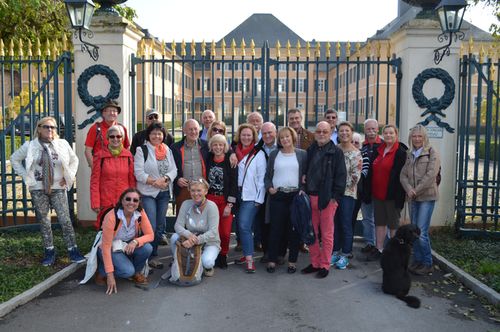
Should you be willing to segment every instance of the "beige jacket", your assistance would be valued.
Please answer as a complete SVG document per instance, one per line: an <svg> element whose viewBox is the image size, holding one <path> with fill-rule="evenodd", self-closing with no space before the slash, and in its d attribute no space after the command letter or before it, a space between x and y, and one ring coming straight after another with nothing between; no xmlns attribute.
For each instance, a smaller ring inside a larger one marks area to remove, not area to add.
<svg viewBox="0 0 500 332"><path fill-rule="evenodd" d="M406 162L400 174L400 180L403 187L407 194L411 189L415 189L416 195L415 201L430 201L438 199L438 187L436 183L436 176L438 173L440 166L440 160L438 152L433 147L429 147L423 149L423 150L418 158L414 158L413 154L409 151Z"/></svg>

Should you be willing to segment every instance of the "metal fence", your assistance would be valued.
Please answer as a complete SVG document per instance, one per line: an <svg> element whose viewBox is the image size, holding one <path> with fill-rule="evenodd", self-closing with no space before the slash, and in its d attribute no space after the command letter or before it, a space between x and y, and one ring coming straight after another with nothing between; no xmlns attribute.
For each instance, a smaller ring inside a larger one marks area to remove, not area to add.
<svg viewBox="0 0 500 332"><path fill-rule="evenodd" d="M481 55L478 57L471 54L462 57L460 63L460 83L459 110L460 108L458 135L456 206L456 228L463 234L472 234L489 235L498 237L500 233L498 222L499 217L500 185L499 177L500 173L500 135L499 126L500 122L499 105L499 93L500 71L498 59L494 60L490 58L483 60Z"/></svg>

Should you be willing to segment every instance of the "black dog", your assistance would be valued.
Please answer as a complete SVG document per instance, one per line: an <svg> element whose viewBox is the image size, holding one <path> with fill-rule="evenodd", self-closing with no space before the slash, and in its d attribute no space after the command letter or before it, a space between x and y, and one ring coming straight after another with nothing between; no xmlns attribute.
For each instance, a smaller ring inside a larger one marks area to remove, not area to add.
<svg viewBox="0 0 500 332"><path fill-rule="evenodd" d="M411 285L411 279L408 270L408 266L413 242L420 237L420 230L416 225L408 224L398 228L394 237L389 240L382 254L381 261L381 266L383 270L383 278L382 289L384 293L394 295L399 299L407 303L407 305L413 308L420 308L420 300L416 297L408 295Z"/></svg>

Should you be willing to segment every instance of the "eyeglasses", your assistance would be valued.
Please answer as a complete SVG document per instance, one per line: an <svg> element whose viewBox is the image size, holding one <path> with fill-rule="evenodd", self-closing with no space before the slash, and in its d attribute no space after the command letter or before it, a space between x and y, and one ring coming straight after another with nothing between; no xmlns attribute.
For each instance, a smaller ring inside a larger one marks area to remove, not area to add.
<svg viewBox="0 0 500 332"><path fill-rule="evenodd" d="M316 130L315 133L320 135L321 134L325 134L325 135L330 133L330 131L326 130Z"/></svg>
<svg viewBox="0 0 500 332"><path fill-rule="evenodd" d="M44 129L49 129L54 130L58 127L55 126L45 125L40 125L38 126Z"/></svg>
<svg viewBox="0 0 500 332"><path fill-rule="evenodd" d="M124 136L120 135L109 135L109 138L112 139L120 139Z"/></svg>
<svg viewBox="0 0 500 332"><path fill-rule="evenodd" d="M148 116L149 121L150 120L154 120L159 118L158 114L152 114Z"/></svg>
<svg viewBox="0 0 500 332"><path fill-rule="evenodd" d="M138 203L139 201L139 199L138 198L126 197L125 196L125 201L129 202L132 201L135 203Z"/></svg>
<svg viewBox="0 0 500 332"><path fill-rule="evenodd" d="M212 128L212 130L213 132L223 134L225 130L221 128Z"/></svg>
<svg viewBox="0 0 500 332"><path fill-rule="evenodd" d="M330 120L333 119L331 120L336 119L338 118L335 116L328 117L327 115L326 119Z"/></svg>

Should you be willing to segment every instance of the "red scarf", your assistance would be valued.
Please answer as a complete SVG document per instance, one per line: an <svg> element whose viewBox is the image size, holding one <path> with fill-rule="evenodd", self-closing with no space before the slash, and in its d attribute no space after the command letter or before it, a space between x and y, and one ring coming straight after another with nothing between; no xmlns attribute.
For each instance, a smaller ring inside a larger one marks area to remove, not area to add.
<svg viewBox="0 0 500 332"><path fill-rule="evenodd" d="M250 153L250 151L255 147L252 145L248 146L250 147L245 148L244 149L240 142L239 144L238 142L236 149L236 154L238 161L241 161L244 157Z"/></svg>

